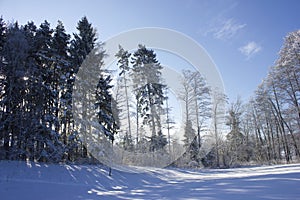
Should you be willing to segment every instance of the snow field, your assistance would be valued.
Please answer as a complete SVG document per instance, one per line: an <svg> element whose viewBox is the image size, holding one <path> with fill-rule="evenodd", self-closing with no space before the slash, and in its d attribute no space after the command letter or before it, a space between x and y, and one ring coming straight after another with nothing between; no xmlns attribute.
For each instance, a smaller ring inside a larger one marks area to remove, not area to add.
<svg viewBox="0 0 300 200"><path fill-rule="evenodd" d="M107 168L103 166L85 165L63 165L45 164L29 162L5 161L0 161L0 200L15 200L20 199L24 200L45 199L61 200L74 199L90 200L95 199L176 199L227 200L236 200L240 199L245 200L265 199L276 200L295 200L300 199L300 164L281 165L226 169L209 169L197 170L175 169L166 169L139 167L122 167L123 171L117 170L113 170L113 174L110 178L107 172Z"/></svg>

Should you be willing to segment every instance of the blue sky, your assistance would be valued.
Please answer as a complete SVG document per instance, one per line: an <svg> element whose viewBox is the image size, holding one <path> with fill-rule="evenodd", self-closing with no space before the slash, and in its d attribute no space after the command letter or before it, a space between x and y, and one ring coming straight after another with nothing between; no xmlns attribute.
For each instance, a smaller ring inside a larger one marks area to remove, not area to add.
<svg viewBox="0 0 300 200"><path fill-rule="evenodd" d="M183 1L159 0L144 1L146 0L110 1L85 1L81 0L65 1L30 1L0 0L0 13L6 21L13 21L18 20L21 25L31 20L38 24L47 19L55 28L57 20L62 20L69 33L74 32L78 20L85 15L98 30L100 40L104 41L116 34L135 28L150 27L159 27L172 29L183 33L189 36L199 43L209 54L217 66L222 77L226 92L232 102L239 94L244 100L252 95L257 86L266 75L269 67L273 65L277 57L285 35L289 32L299 29L300 25L300 1L294 0L190 0Z"/></svg>

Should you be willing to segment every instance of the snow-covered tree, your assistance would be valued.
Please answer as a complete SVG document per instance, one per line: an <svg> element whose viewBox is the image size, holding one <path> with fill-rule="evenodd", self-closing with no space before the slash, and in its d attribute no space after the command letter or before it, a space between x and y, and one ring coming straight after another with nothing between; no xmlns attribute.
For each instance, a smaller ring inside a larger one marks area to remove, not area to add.
<svg viewBox="0 0 300 200"><path fill-rule="evenodd" d="M243 110L242 105L241 99L239 98L235 101L237 102L232 103L228 111L228 115L225 117L227 118L226 125L230 127L230 132L226 135L227 141L227 154L228 160L226 164L230 166L235 164L239 164L239 162L241 162L245 161L247 156L246 154L247 146L245 145L246 139L242 131L241 127Z"/></svg>
<svg viewBox="0 0 300 200"><path fill-rule="evenodd" d="M171 129L175 128L174 127L173 125L175 124L174 120L173 120L171 115L172 107L169 106L169 104L168 89L167 87L165 92L166 96L166 100L165 98L166 103L165 106L166 104L165 112L166 118L165 123L166 127L165 128L167 129L168 149L169 153L171 153L171 137L170 133Z"/></svg>
<svg viewBox="0 0 300 200"><path fill-rule="evenodd" d="M72 72L76 74L78 72L79 68L86 57L90 52L94 49L96 41L97 41L96 32L92 25L88 20L86 16L85 16L78 22L77 26L77 30L79 31L78 35L77 33L73 34L74 38L71 42L70 53L71 51L72 63L74 68L74 72Z"/></svg>
<svg viewBox="0 0 300 200"><path fill-rule="evenodd" d="M133 65L132 68L132 73L134 88L136 96L137 104L137 113L139 113L143 120L143 125L148 125L152 133L151 137L155 137L158 133L162 131L161 116L160 116L162 108L163 103L165 99L164 90L166 86L162 84L162 80L161 73L162 67L156 58L155 51L147 49L144 45L139 45L137 50L134 52L132 60ZM154 139L150 141L158 141Z"/></svg>
<svg viewBox="0 0 300 200"><path fill-rule="evenodd" d="M222 142L221 133L222 129L225 123L224 124L225 112L226 112L225 108L227 100L226 95L220 91L216 88L213 92L212 98L213 96L212 115L212 132L214 140L214 144L215 156L216 160L215 162L217 167L220 167L221 149L221 140Z"/></svg>
<svg viewBox="0 0 300 200"><path fill-rule="evenodd" d="M291 142L294 149L296 156L300 157L299 141L296 140L295 132L296 134L300 133L297 131L300 127L300 85L299 81L300 73L300 30L298 30L288 34L285 38L284 44L279 53L279 57L276 64L277 64L272 70L270 74L272 74L273 82L275 90L273 90L274 98L276 103L280 102L282 107L282 117L281 119L289 133L291 137ZM279 109L276 109L278 115L279 113ZM278 98L275 98L277 93ZM276 90L276 94L274 92Z"/></svg>
<svg viewBox="0 0 300 200"><path fill-rule="evenodd" d="M195 130L193 127L193 114L195 102L195 97L193 88L191 86L192 76L192 72L189 70L183 70L182 75L183 73L183 77L181 81L182 85L182 87L181 92L179 97L184 103L185 108L184 131L184 140L183 140L186 151L186 155L187 153L190 159L192 158L195 162L198 152L198 147L194 145L196 141L196 135Z"/></svg>
<svg viewBox="0 0 300 200"><path fill-rule="evenodd" d="M36 61L38 65L42 77L43 103L43 113L42 122L43 130L49 130L49 135L46 140L47 148L42 150L43 159L49 159L45 157L51 157L58 160L61 158L54 158L53 154L58 154L62 151L64 151L59 148L63 148L60 140L60 136L57 128L59 123L58 115L55 114L58 112L57 104L58 98L58 91L56 88L57 79L56 74L57 68L56 70L53 58L54 53L52 48L51 48L53 40L53 30L48 22L44 21L37 30L36 32L34 45L36 49ZM59 157L59 155L56 156Z"/></svg>
<svg viewBox="0 0 300 200"><path fill-rule="evenodd" d="M194 131L193 125L191 120L189 120L185 123L184 132L184 140L183 140L186 151L189 155L190 161L194 161L198 163L199 161L199 147L197 139L195 129Z"/></svg>
<svg viewBox="0 0 300 200"><path fill-rule="evenodd" d="M26 73L26 65L25 65L29 50L29 47L24 34L24 33L16 22L7 30L6 41L4 44L2 51L2 64L1 75L3 79L2 86L2 102L3 110L1 122L2 134L4 134L4 143L5 159L17 159L17 154L21 151L21 147L17 145L19 138L24 138L26 133L22 131L24 126L25 126L23 98L26 90L25 86L25 82L24 78ZM23 152L21 156L24 156Z"/></svg>
<svg viewBox="0 0 300 200"><path fill-rule="evenodd" d="M54 104L54 114L59 120L55 126L55 130L60 133L62 143L64 144L66 153L65 160L67 157L72 160L74 152L76 152L78 142L77 133L72 126L72 114L69 107L70 101L71 100L69 86L70 88L70 80L73 80L72 73L73 70L69 53L70 35L66 33L63 23L59 21L54 31L53 40L51 47L53 54L52 58L53 60L53 73L54 77L53 82L53 88L56 92L56 96Z"/></svg>
<svg viewBox="0 0 300 200"><path fill-rule="evenodd" d="M113 145L115 138L115 134L117 134L117 129L118 131L119 127L117 123L117 113L114 112L115 107L112 106L116 105L115 101L112 97L111 90L112 86L110 84L112 80L110 76L110 75L105 76L101 74L99 81L97 85L96 94L96 100L95 105L97 117L98 121L100 125L100 133L105 135L108 138L112 145ZM110 167L109 174L110 176L111 174L111 169Z"/></svg>
<svg viewBox="0 0 300 200"><path fill-rule="evenodd" d="M255 159L259 162L277 162L283 158L289 163L295 156L300 156L299 147L298 130L300 126L299 103L299 82L300 72L299 56L300 48L299 44L300 38L300 34L299 30L288 34L285 38L284 44L279 53L279 57L275 66L271 68L267 76L262 83L258 86L253 99L250 104L250 109L249 113L252 126L252 134L255 139L255 150L253 151L255 154Z"/></svg>
<svg viewBox="0 0 300 200"><path fill-rule="evenodd" d="M113 109L114 109L112 106L114 101L111 94L111 90L112 86L110 84L112 80L110 76L109 75L105 77L104 75L101 75L97 86L96 93L96 102L95 104L97 112L97 117L102 129L101 132L102 133L106 136L113 142L115 138L115 136L114 136L117 132L118 126L116 122L115 117L113 113Z"/></svg>
<svg viewBox="0 0 300 200"><path fill-rule="evenodd" d="M166 146L168 142L166 136L162 134L161 130L160 132L157 133L159 134L150 137L150 142L149 147L150 145L149 150L152 152L157 151L162 149Z"/></svg>
<svg viewBox="0 0 300 200"><path fill-rule="evenodd" d="M211 98L210 89L207 84L204 78L200 73L201 72L197 71L191 74L190 78L190 82L192 89L193 87L193 92L194 106L193 104L195 115L195 121L197 137L199 148L200 149L202 141L201 140L201 132L205 126L207 126L206 122L211 116Z"/></svg>
<svg viewBox="0 0 300 200"><path fill-rule="evenodd" d="M97 39L96 32L91 23L90 24L88 20L85 16L77 23L77 30L80 32L73 34L74 38L71 42L70 49L71 62L71 66L67 73L67 83L65 95L66 102L66 106L67 110L65 111L66 115L67 126L72 127L74 126L73 120L72 107L73 85L74 86L76 74L86 58L91 52L95 47ZM82 156L87 157L88 155L87 148L82 144L81 146Z"/></svg>
<svg viewBox="0 0 300 200"><path fill-rule="evenodd" d="M119 87L119 91L117 92L121 92L125 94L123 96L124 98L119 100L124 101L125 105L125 109L123 109L126 113L126 118L127 124L123 124L123 126L126 126L126 129L124 130L125 134L123 138L123 145L126 150L131 149L133 149L133 144L131 122L130 98L130 94L128 94L128 89L130 81L129 76L130 67L129 64L129 60L131 55L128 51L124 50L122 46L120 44L119 46L119 50L117 54L115 55L118 60L117 64L119 68L120 72L119 75L120 79L119 79L117 87Z"/></svg>

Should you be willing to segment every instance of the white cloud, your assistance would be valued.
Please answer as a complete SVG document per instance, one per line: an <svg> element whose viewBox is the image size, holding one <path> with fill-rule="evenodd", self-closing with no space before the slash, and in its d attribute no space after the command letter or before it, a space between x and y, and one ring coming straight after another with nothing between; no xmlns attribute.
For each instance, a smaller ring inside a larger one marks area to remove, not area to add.
<svg viewBox="0 0 300 200"><path fill-rule="evenodd" d="M262 50L262 47L260 45L253 41L249 42L246 45L239 48L239 51L247 57L247 59L248 59L254 55L255 54Z"/></svg>
<svg viewBox="0 0 300 200"><path fill-rule="evenodd" d="M243 29L246 25L247 24L241 24L237 22L233 19L232 18L223 21L217 26L213 28L210 32L212 32L214 37L218 39L223 39L221 40L229 39L236 35L239 30Z"/></svg>

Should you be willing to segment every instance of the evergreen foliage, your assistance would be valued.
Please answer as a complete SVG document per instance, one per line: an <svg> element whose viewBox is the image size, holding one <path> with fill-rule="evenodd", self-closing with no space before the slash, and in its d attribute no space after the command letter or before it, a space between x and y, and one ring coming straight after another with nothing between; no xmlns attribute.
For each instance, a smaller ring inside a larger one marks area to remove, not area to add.
<svg viewBox="0 0 300 200"><path fill-rule="evenodd" d="M0 20L0 41L1 73L0 77L1 93L0 103L1 107L0 140L2 141L0 147L1 150L0 159L18 159L50 162L71 161L80 159L81 151L80 147L81 143L77 132L73 130L72 119L72 88L74 83L76 72L81 64L71 59L77 56L82 58L91 51L96 40L95 34L94 30L85 17L79 22L78 28L82 32L72 40L73 45L70 44L70 35L67 34L61 21L59 21L55 29L51 28L49 23L45 20L38 28L33 22L29 22L25 25L21 26L17 23L6 25L2 18ZM85 55L78 56L70 53L71 46L73 52L86 53ZM83 44L91 40L91 44ZM89 32L87 37L84 32Z"/></svg>

